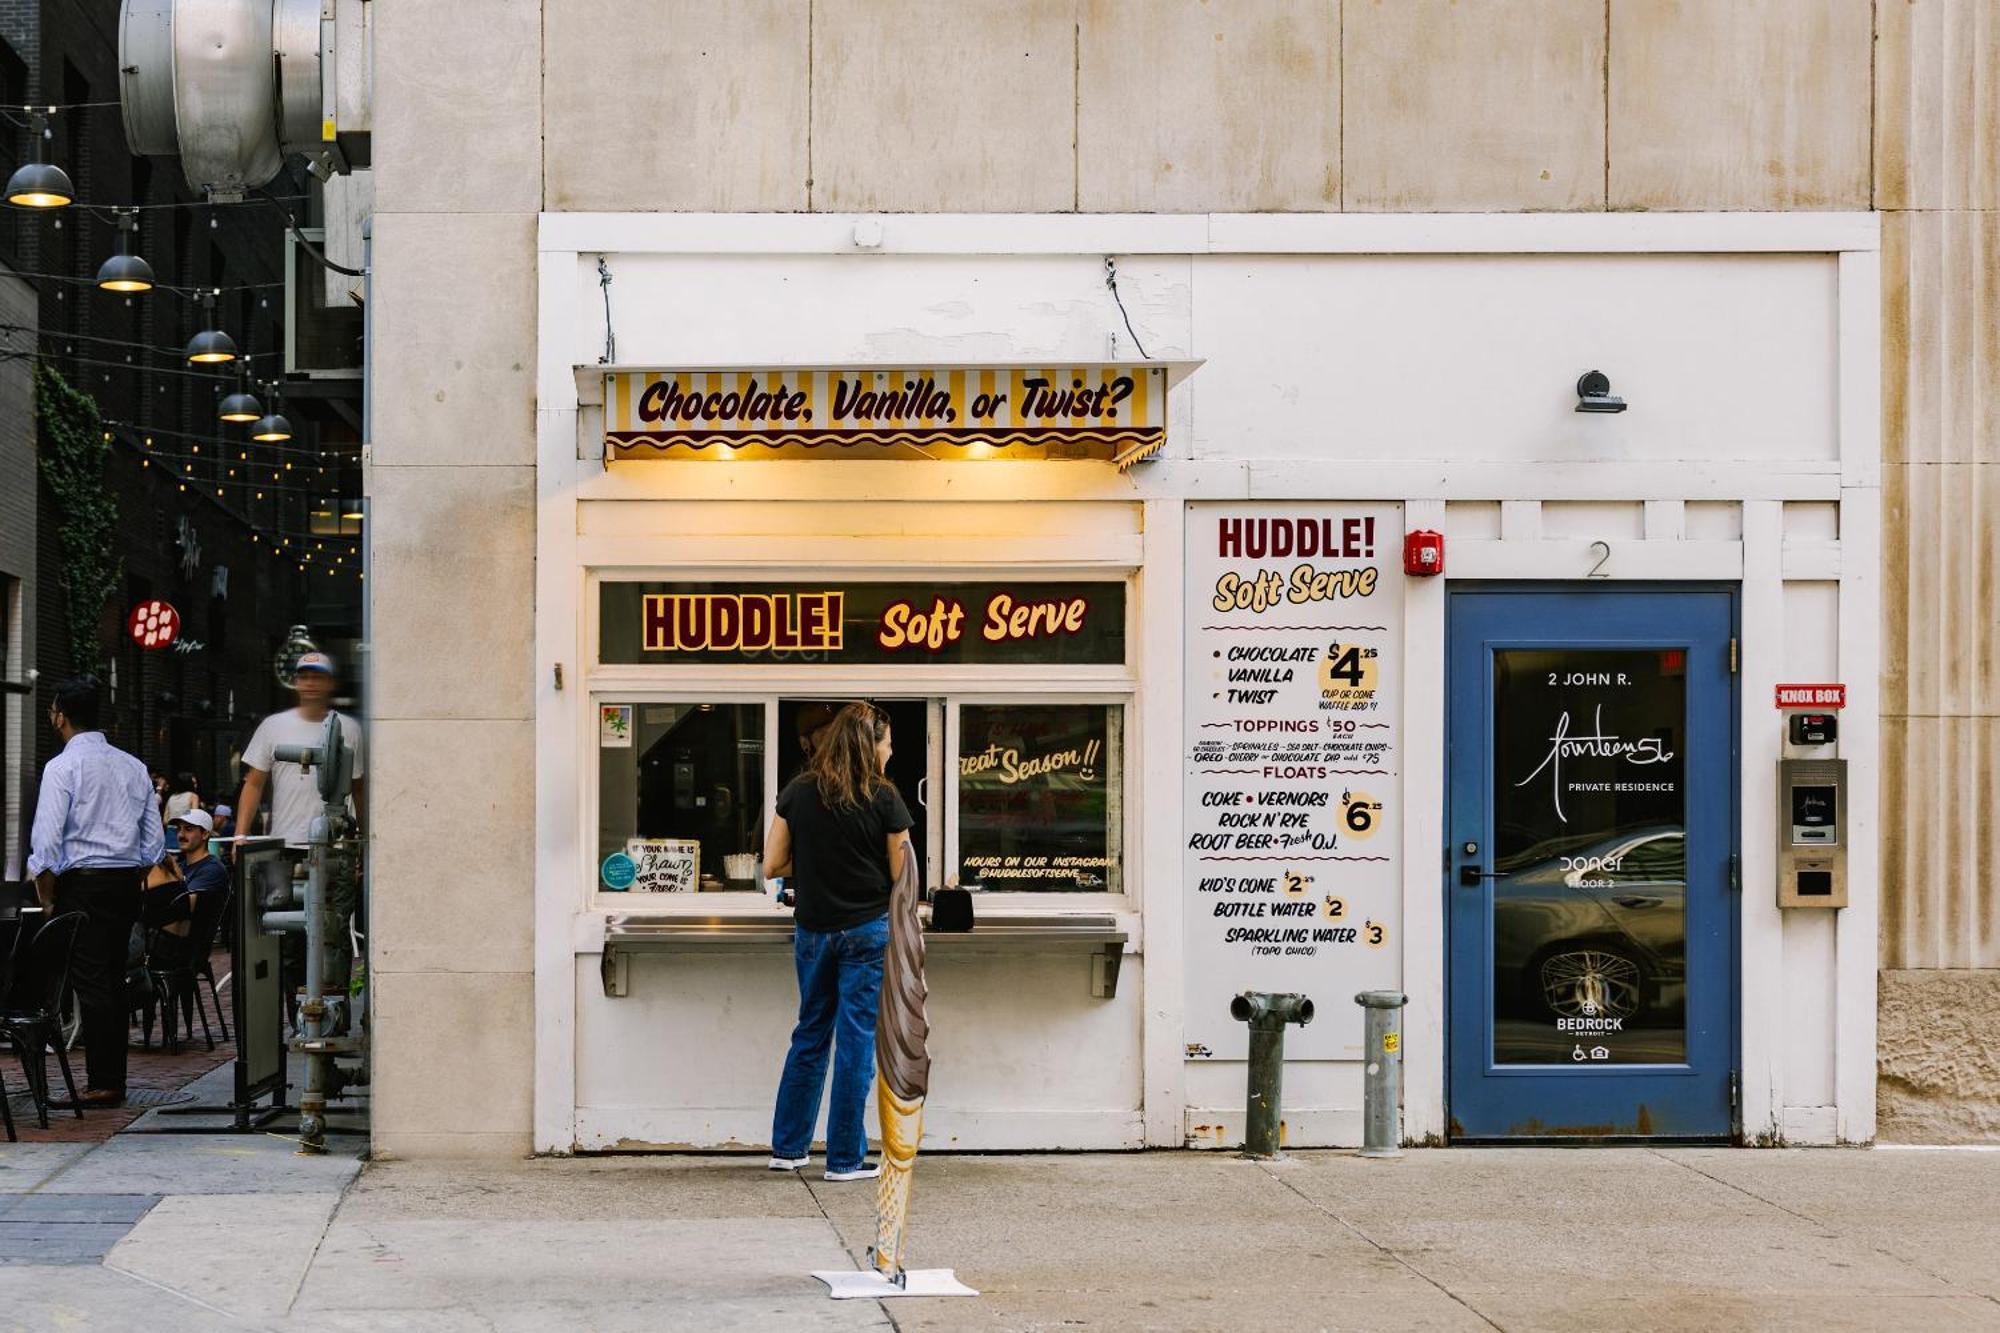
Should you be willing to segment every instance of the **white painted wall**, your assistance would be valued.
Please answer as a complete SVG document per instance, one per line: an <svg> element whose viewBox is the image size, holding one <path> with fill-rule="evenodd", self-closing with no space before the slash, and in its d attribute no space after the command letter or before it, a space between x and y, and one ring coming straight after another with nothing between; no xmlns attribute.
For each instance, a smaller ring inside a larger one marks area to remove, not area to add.
<svg viewBox="0 0 2000 1333"><path fill-rule="evenodd" d="M794 996L784 957L636 961L630 996L607 1000L598 988L578 756L589 742L586 689L552 690L551 667L584 671L587 569L784 567L818 551L821 566L889 568L1080 561L1137 569L1133 947L1116 1000L1091 999L1076 957L940 960L931 974L936 1081L926 1141L963 1147L1102 1146L1228 1141L1241 1130L1242 1066L1180 1060L1180 511L1185 500L1244 497L1400 500L1411 525L1444 528L1452 578L1580 578L1609 541L1608 577L1742 582L1743 1121L1748 1138L1866 1141L1873 1128L1875 563L1878 454L1873 218L1729 216L1392 219L885 218L887 253L856 253L852 219L560 216L543 219L538 655L537 1147L762 1143ZM620 363L670 365L1093 359L1132 352L1103 281L1103 254L1118 253L1121 289L1148 353L1207 359L1172 402L1169 460L1119 477L1103 466L889 462L622 465L605 474L571 375L605 350L596 253L607 252ZM1416 1140L1444 1131L1441 835L1443 584L1413 584L1406 605L1403 984L1410 994L1405 1133ZM1852 906L1836 918L1781 915L1772 903L1774 767L1781 750L1771 685L1797 678L1847 679ZM1357 1140L1360 1082L1353 1066L1331 1061L1287 1069L1287 1118L1293 1144ZM1618 418L1574 414L1574 378L1602 368L1634 408Z"/></svg>

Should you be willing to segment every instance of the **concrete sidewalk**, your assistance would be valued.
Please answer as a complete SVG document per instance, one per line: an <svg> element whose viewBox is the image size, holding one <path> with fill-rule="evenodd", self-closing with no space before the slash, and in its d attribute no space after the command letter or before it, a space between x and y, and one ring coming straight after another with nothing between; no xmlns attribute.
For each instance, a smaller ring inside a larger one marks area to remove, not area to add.
<svg viewBox="0 0 2000 1333"><path fill-rule="evenodd" d="M363 1169L352 1155L299 1159L279 1137L123 1135L106 1145L18 1145L0 1149L0 1329L743 1329L840 1328L963 1329L2000 1328L2000 1153L1963 1151L1427 1150L1386 1164L1326 1151L1264 1165L1221 1154L926 1157L919 1162L912 1213L914 1265L951 1267L983 1293L978 1299L831 1303L808 1272L853 1265L872 1235L873 1182L828 1185L816 1173L776 1174L747 1157L629 1157L497 1163L380 1163Z"/></svg>

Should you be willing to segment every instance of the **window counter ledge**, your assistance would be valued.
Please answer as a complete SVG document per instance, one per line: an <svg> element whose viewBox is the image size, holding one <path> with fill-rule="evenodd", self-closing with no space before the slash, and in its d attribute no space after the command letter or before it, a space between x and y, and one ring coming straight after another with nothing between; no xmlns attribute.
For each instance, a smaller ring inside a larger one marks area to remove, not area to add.
<svg viewBox="0 0 2000 1333"><path fill-rule="evenodd" d="M600 952L604 995L617 998L629 993L631 955L717 950L779 951L789 946L794 932L791 914L768 908L594 913L580 923L579 952ZM998 911L983 915L969 932L942 932L929 929L929 907L924 908L926 953L943 955L1068 952L1073 949L1088 955L1090 994L1098 999L1114 997L1123 954L1136 950L1136 919L1132 914L1097 911ZM599 940L589 940L592 924L602 929Z"/></svg>

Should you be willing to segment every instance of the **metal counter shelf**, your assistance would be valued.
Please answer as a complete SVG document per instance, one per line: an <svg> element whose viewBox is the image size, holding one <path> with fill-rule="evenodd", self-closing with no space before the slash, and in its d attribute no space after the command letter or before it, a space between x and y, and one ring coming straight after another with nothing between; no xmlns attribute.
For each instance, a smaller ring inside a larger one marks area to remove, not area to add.
<svg viewBox="0 0 2000 1333"><path fill-rule="evenodd" d="M680 915L613 913L605 918L600 968L606 997L628 995L632 954L726 951L778 951L791 945L794 927L789 913L751 910ZM1090 959L1090 993L1098 998L1114 997L1129 933L1116 915L1105 913L998 913L981 919L970 932L940 932L929 929L929 907L924 908L926 953L951 955L1086 950Z"/></svg>

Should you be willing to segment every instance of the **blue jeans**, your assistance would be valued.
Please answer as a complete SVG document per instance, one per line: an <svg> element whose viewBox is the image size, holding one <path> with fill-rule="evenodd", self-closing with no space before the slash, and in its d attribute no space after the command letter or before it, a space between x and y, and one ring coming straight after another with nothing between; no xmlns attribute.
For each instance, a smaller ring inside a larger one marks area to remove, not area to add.
<svg viewBox="0 0 2000 1333"><path fill-rule="evenodd" d="M800 992L799 1013L777 1094L772 1135L773 1156L793 1159L807 1157L825 1083L829 1047L833 1049L833 1085L828 1113L826 1169L833 1172L860 1168L867 1157L866 1104L873 1073L876 1018L889 926L887 916L834 933L795 928L795 962Z"/></svg>

